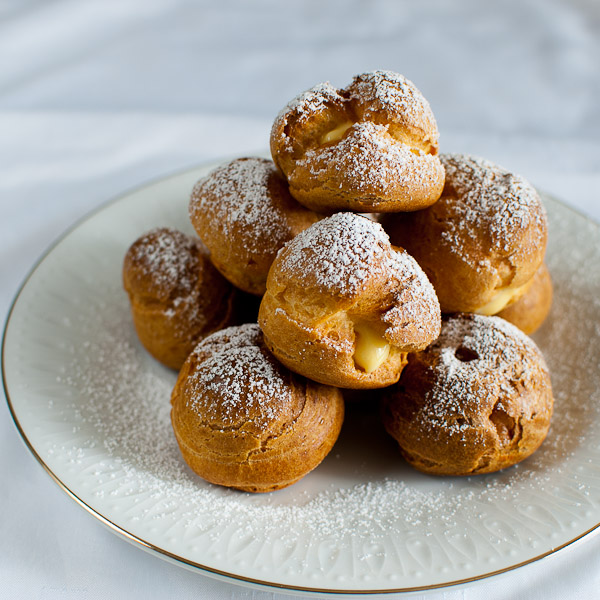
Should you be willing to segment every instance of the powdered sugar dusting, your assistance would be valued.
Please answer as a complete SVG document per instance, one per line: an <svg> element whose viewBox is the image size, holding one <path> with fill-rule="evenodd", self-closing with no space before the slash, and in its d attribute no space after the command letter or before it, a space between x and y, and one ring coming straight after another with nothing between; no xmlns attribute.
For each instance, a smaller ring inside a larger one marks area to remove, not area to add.
<svg viewBox="0 0 600 600"><path fill-rule="evenodd" d="M380 111L385 111L389 114L401 115L408 118L414 122L420 122L424 117L433 122L433 115L429 103L413 83L401 74L386 70L378 70L355 76L351 87L351 97L361 103L365 111L363 116L368 118Z"/></svg>
<svg viewBox="0 0 600 600"><path fill-rule="evenodd" d="M387 326L385 334L389 340L433 340L438 337L441 325L440 306L435 290L425 274L414 258L404 251L396 251L393 255L392 261L397 265L391 270L402 281L402 285L398 287L394 300L394 305L382 315L382 320Z"/></svg>
<svg viewBox="0 0 600 600"><path fill-rule="evenodd" d="M476 403L483 395L493 399L490 410L498 399L515 396L515 382L527 389L534 389L536 385L534 380L541 369L547 372L546 363L535 343L517 328L502 318L477 315L460 315L450 318L443 324L440 336L426 351L436 375L431 380L433 384L427 395L421 418L440 428L451 429L456 432L472 429L472 424L459 418L465 414L465 403Z"/></svg>
<svg viewBox="0 0 600 600"><path fill-rule="evenodd" d="M290 410L290 405L293 400L289 377L284 370L258 341L260 337L258 325L249 323L238 333L232 327L219 337L227 340L222 345L207 337L207 345L213 350L206 352L201 341L194 353L205 357L184 382L187 406L206 421L224 427L232 427L239 426L252 420L253 427L266 429L271 422Z"/></svg>
<svg viewBox="0 0 600 600"><path fill-rule="evenodd" d="M340 102L342 99L337 89L328 82L324 82L316 85L294 97L278 114L276 121L283 118L288 114L293 114L300 118L300 119L317 115L329 109L331 102Z"/></svg>
<svg viewBox="0 0 600 600"><path fill-rule="evenodd" d="M379 224L353 213L338 213L313 225L297 236L280 253L279 267L282 272L296 279L300 285L307 284L311 281L333 293L337 293L349 297L358 293L367 280L390 266L391 255L388 236Z"/></svg>
<svg viewBox="0 0 600 600"><path fill-rule="evenodd" d="M390 136L388 132L388 126L367 121L363 121L354 124L347 135L337 144L308 150L302 158L297 160L298 166L304 166L316 177L326 173L332 164L339 164L339 186L350 185L358 191L385 192L391 188L408 187L418 180L423 190L431 190L438 185L437 170L438 157L414 149Z"/></svg>
<svg viewBox="0 0 600 600"><path fill-rule="evenodd" d="M212 334L206 338L194 348L193 352L198 362L202 362L217 352L227 353L230 349L261 345L262 339L262 333L259 327L254 323L246 323L241 325L228 327Z"/></svg>
<svg viewBox="0 0 600 600"><path fill-rule="evenodd" d="M134 268L138 277L141 275L145 280L145 284L157 298L168 299L176 289L180 298L191 292L195 282L193 275L198 273L199 249L199 241L175 229L162 227L151 230L136 240L128 251L126 262Z"/></svg>
<svg viewBox="0 0 600 600"><path fill-rule="evenodd" d="M523 178L509 172L485 159L455 154L440 155L446 174L446 188L443 196L450 194L452 205L453 219L448 221L442 235L454 252L464 254L466 245L472 243L471 239L477 231L487 231L493 249L502 254L513 251L519 247L525 231L530 227L535 227L540 232L538 238L544 239L547 225L545 211L536 190Z"/></svg>
<svg viewBox="0 0 600 600"><path fill-rule="evenodd" d="M377 70L356 75L350 85L340 91L327 82L318 84L295 97L279 112L274 125L274 131L290 120L302 124L312 118L318 118L327 113L334 107L356 114L361 120L370 121L378 113L385 112L392 121L407 121L413 124L423 124L433 135L432 141L437 141L437 128L430 105L415 85L401 74L386 70ZM280 135L285 136L285 132L281 130Z"/></svg>
<svg viewBox="0 0 600 600"><path fill-rule="evenodd" d="M265 252L265 246L276 250L290 237L289 228L280 198L273 195L278 192L270 187L270 180L279 176L275 167L271 161L260 158L247 158L233 161L219 167L195 185L192 193L190 205L190 214L194 222L207 219L206 228L217 227L224 237L235 234L236 238L249 252ZM282 189L284 182L278 182Z"/></svg>

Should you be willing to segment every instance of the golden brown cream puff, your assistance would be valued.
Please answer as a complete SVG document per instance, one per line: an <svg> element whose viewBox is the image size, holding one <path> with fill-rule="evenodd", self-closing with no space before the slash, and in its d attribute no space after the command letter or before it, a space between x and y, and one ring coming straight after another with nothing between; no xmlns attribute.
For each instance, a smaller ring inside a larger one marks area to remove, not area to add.
<svg viewBox="0 0 600 600"><path fill-rule="evenodd" d="M123 266L123 283L130 300L132 315L137 334L142 344L154 358L170 368L179 369L195 345L205 336L232 323L234 316L234 300L236 291L220 274L209 261L208 253L199 240L171 228L157 228L143 235L132 244L125 256Z"/></svg>
<svg viewBox="0 0 600 600"><path fill-rule="evenodd" d="M486 315L496 314L526 292L534 274L543 261L547 239L547 224L545 211L540 198L535 189L525 180L484 159L461 155L444 155L440 156L446 172L446 182L440 200L423 211L384 216L381 221L393 244L402 246L415 257L433 284L438 296L443 313L461 312L474 312Z"/></svg>
<svg viewBox="0 0 600 600"><path fill-rule="evenodd" d="M316 211L350 210L360 212L389 212L417 210L430 205L440 197L444 181L444 171L438 157L438 128L429 104L413 83L401 75L390 71L372 71L355 76L351 84L343 89L336 89L328 83L319 84L293 99L276 117L271 132L271 153L274 161L288 180L292 195L302 204Z"/></svg>
<svg viewBox="0 0 600 600"><path fill-rule="evenodd" d="M424 348L438 336L441 322L439 304L432 286L414 259L402 249L392 247L384 230L378 223L353 213L338 213L313 225L283 247L270 269L266 293L259 308L259 321L267 345L280 361L294 371L322 383L349 388L375 388L390 385L397 380L406 361L406 354Z"/></svg>
<svg viewBox="0 0 600 600"><path fill-rule="evenodd" d="M427 473L442 475L467 475L492 472L512 465L528 457L541 445L549 429L553 406L553 398L549 373L542 354L532 340L514 326L501 318L469 314L456 314L444 321L440 338L425 350L411 355L398 384L386 390L382 408L383 421L387 430L398 443L403 455L412 466Z"/></svg>
<svg viewBox="0 0 600 600"><path fill-rule="evenodd" d="M291 485L316 467L331 450L340 432L344 414L344 404L340 390L315 383L291 372L279 363L266 348L257 324L247 324L222 330L203 340L189 356L181 370L172 394L172 426L184 459L193 471L209 482L250 492L268 492Z"/></svg>
<svg viewBox="0 0 600 600"><path fill-rule="evenodd" d="M291 197L287 184L271 161L263 158L240 158L220 166L196 184L192 193L189 208L191 222L209 251L212 262L223 275L238 288L257 295L263 295L269 268L278 250L289 240L322 217L302 206Z"/></svg>

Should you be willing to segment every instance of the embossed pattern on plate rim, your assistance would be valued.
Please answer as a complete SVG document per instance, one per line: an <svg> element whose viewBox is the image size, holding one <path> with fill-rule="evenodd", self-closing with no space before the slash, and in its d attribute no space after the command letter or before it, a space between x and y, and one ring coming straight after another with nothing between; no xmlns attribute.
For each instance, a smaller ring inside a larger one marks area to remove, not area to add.
<svg viewBox="0 0 600 600"><path fill-rule="evenodd" d="M5 364L7 334L11 325L11 317L22 293L37 270L58 244L81 225L103 211L134 193L142 192L156 184L196 172L206 172L215 165L212 164L185 170L135 188L103 204L93 211L79 220L67 230L48 248L34 265L20 287L11 305L4 327L2 342L2 376L4 389L9 409L18 431L28 449L51 477L68 495L106 526L130 542L184 567L199 570L208 575L231 581L253 585L265 589L280 589L292 592L312 592L335 596L343 594L354 595L372 595L406 592L414 592L463 584L500 574L539 560L569 546L600 527L600 522L553 549L507 567L472 577L463 578L446 582L440 584L367 590L361 589L341 589L294 586L247 577L213 568L190 560L154 545L113 522L84 501L72 490L61 481L35 449L22 426L11 399ZM589 218L571 207L565 205L553 197L552 200L590 223Z"/></svg>

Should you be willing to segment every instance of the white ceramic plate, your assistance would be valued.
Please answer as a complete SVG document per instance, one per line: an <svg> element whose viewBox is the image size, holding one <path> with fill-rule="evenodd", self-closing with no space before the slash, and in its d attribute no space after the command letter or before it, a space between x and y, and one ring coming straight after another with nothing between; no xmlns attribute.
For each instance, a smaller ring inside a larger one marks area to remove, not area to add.
<svg viewBox="0 0 600 600"><path fill-rule="evenodd" d="M188 194L194 182L210 168L204 167L154 183L111 202L69 231L37 264L17 298L6 326L3 348L4 383L14 420L29 448L61 487L103 522L142 547L186 566L233 581L320 593L405 591L444 586L493 575L548 555L598 527L600 511L600 378L598 373L600 306L600 239L598 226L552 199L545 197L550 222L549 267L555 282L555 300L550 318L535 337L545 354L552 373L556 410L551 431L542 448L526 462L498 474L461 479L428 477L409 468L401 460L394 442L383 432L372 405L350 406L341 438L331 454L315 471L289 489L265 495L250 495L213 486L195 477L182 462L169 423L169 395L176 375L154 362L138 344L130 319L128 301L121 287L121 262L127 248L142 232L163 224L192 232L187 217Z"/></svg>

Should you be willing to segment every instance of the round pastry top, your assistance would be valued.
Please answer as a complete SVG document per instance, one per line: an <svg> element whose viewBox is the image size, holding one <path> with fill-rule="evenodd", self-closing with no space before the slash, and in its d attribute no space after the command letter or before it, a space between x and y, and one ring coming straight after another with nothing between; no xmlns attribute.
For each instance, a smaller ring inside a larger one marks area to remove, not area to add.
<svg viewBox="0 0 600 600"><path fill-rule="evenodd" d="M363 216L347 212L340 212L320 221L301 233L283 248L277 259L278 271L282 277L294 279L298 286L313 288L345 298L353 298L360 294L369 282L380 277L394 277L409 280L415 279L428 289L422 291L434 296L434 292L422 271L414 259L402 249L392 247L387 234L381 225Z"/></svg>
<svg viewBox="0 0 600 600"><path fill-rule="evenodd" d="M409 357L408 373L417 377L426 387L425 396L420 413L424 424L433 422L451 432L459 434L462 429L470 429L469 417L484 412L497 403L520 395L524 389L531 391L538 389L542 380L549 382L549 373L543 356L533 341L515 326L501 318L469 314L457 314L445 319L439 338L423 352ZM416 369L422 369L418 376ZM406 392L412 393L407 387Z"/></svg>
<svg viewBox="0 0 600 600"><path fill-rule="evenodd" d="M400 124L412 130L426 134L430 142L436 149L439 136L434 115L428 102L415 85L401 74L385 70L377 70L356 75L349 86L338 90L328 82L318 84L296 96L277 115L273 127L273 132L280 132L282 139L287 137L283 128L289 121L300 127L307 124L310 120L328 118L330 114L336 116L345 115L350 122L370 122L387 125ZM293 142L289 139L285 142L289 145Z"/></svg>
<svg viewBox="0 0 600 600"><path fill-rule="evenodd" d="M269 275L268 290L289 289L285 294L292 308L301 303L306 310L308 304L316 307L315 314L348 310L380 318L385 329L383 336L393 344L404 345L427 339L427 343L438 336L440 324L439 303L433 287L413 257L402 249L391 245L388 237L381 225L365 217L352 213L337 213L311 226L286 245L279 254Z"/></svg>
<svg viewBox="0 0 600 600"><path fill-rule="evenodd" d="M200 253L205 251L200 241L173 228L161 227L149 231L136 240L129 249L124 260L124 275L126 286L133 294L147 296L166 303L174 294L182 296L192 292L198 278L199 260Z"/></svg>
<svg viewBox="0 0 600 600"><path fill-rule="evenodd" d="M273 253L290 237L285 214L286 203L295 203L285 188L285 184L272 161L263 158L249 157L234 160L218 167L194 186L190 204L190 213L193 223L202 222L202 215L208 215L208 220L218 227L225 238L234 233L242 238L243 247L250 252L265 252L268 246Z"/></svg>
<svg viewBox="0 0 600 600"><path fill-rule="evenodd" d="M366 281L374 275L382 272L394 258L394 254L388 251L390 247L389 238L381 226L369 219L350 213L336 213L305 230L284 248L278 258L279 269L284 277L294 278L300 286L316 287L341 296L351 297L360 293Z"/></svg>
<svg viewBox="0 0 600 600"><path fill-rule="evenodd" d="M378 121L383 118L388 123L399 123L431 133L436 144L438 139L437 125L429 103L415 85L403 75L389 70L377 70L357 75L346 89L355 104L356 110L362 119Z"/></svg>
<svg viewBox="0 0 600 600"><path fill-rule="evenodd" d="M228 328L215 333L199 344L188 359L188 363L193 361L194 367L190 369L181 389L181 396L185 398L186 409L200 416L205 425L218 429L242 428L247 433L263 435L265 430L272 430L285 423L302 409L293 388L291 374L273 358L262 341L262 334L257 324L247 324Z"/></svg>
<svg viewBox="0 0 600 600"><path fill-rule="evenodd" d="M474 261L477 253L471 248L489 244L491 250L505 256L512 253L537 252L540 246L545 247L547 226L546 215L542 202L535 188L520 176L511 173L486 159L458 154L442 154L440 157L446 173L446 179L440 207L433 206L431 210L437 213L442 206L451 218L446 219L442 236L447 245L455 252L468 258L472 253ZM530 239L536 242L531 249L527 246Z"/></svg>

